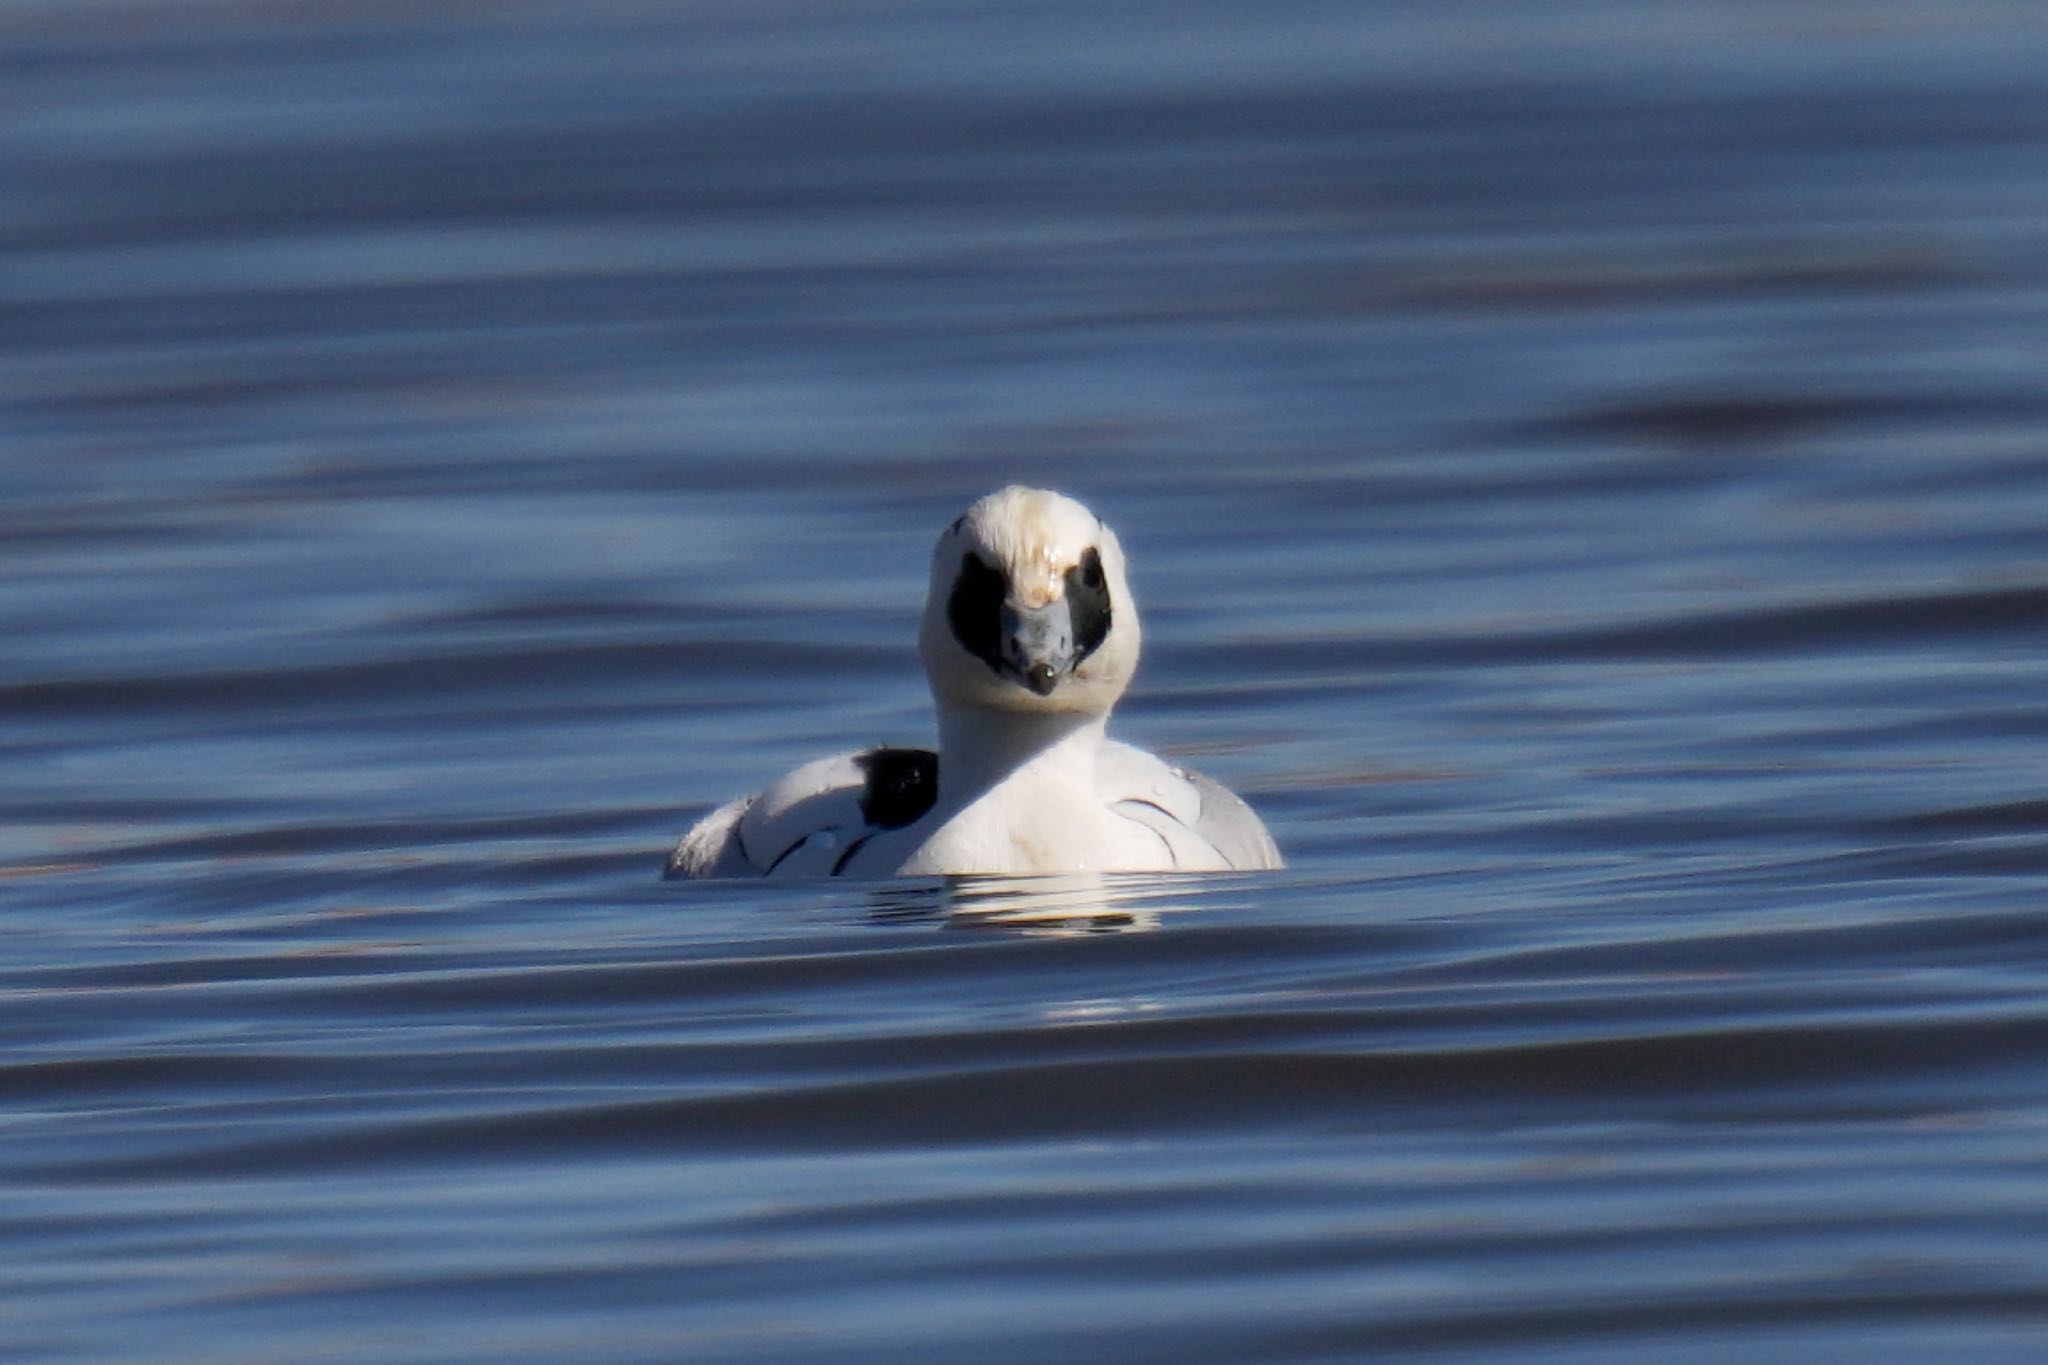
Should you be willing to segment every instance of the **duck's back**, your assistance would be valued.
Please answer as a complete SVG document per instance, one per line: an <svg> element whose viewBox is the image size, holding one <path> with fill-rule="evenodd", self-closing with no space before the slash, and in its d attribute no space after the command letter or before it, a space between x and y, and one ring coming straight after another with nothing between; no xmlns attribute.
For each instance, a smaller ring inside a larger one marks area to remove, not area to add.
<svg viewBox="0 0 2048 1365"><path fill-rule="evenodd" d="M1117 816L1147 826L1164 842L1172 864L1156 870L1268 870L1283 866L1279 851L1262 821L1237 794L1203 774L1171 764L1149 752L1111 740L1103 745L1097 768L1097 787L1105 805Z"/></svg>
<svg viewBox="0 0 2048 1365"><path fill-rule="evenodd" d="M739 798L710 812L685 834L666 862L665 877L680 878L828 877L841 874L861 848L878 835L912 824L930 810L937 792L937 756L928 750L885 747L833 756L803 765L756 795Z"/></svg>
<svg viewBox="0 0 2048 1365"><path fill-rule="evenodd" d="M932 810L937 794L938 755L923 749L880 748L832 756L803 765L756 795L734 800L706 815L682 838L666 864L665 875L674 878L822 878L843 875L876 875L875 853L897 854L884 841L872 849L865 868L853 869L857 855L879 837L914 825ZM1242 799L1213 779L1126 744L1108 740L1099 751L1095 771L1100 809L1070 811L1071 820L1109 820L1122 829L1147 831L1135 862L1117 858L1107 870L1158 871L1264 870L1282 867L1280 855L1264 824ZM935 871L990 870L977 864L976 868L934 867ZM1142 852L1156 841L1157 860Z"/></svg>

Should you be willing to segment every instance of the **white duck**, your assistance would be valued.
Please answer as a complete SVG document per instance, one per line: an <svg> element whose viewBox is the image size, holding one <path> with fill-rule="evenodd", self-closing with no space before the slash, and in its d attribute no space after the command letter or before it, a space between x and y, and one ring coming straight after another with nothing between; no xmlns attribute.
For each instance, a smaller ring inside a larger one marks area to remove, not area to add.
<svg viewBox="0 0 2048 1365"><path fill-rule="evenodd" d="M982 498L945 530L935 547L919 645L937 710L940 750L881 748L818 760L799 768L763 791L720 806L684 835L665 866L668 877L877 877L964 874L1203 871L1277 868L1282 860L1264 825L1243 801L1218 783L1105 736L1107 718L1136 670L1141 632L1117 538L1081 504L1058 493L1012 486Z"/></svg>

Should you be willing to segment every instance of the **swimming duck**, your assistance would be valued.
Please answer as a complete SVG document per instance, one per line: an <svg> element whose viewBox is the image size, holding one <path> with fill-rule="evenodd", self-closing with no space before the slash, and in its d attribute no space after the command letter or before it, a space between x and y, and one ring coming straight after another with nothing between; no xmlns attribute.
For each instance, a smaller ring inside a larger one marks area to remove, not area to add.
<svg viewBox="0 0 2048 1365"><path fill-rule="evenodd" d="M978 500L944 530L935 546L918 644L938 715L939 749L880 748L828 757L803 765L762 791L716 808L683 836L665 866L669 877L849 877L1251 870L1281 867L1281 857L1259 817L1235 794L1204 776L1107 737L1108 716L1134 675L1141 629L1117 537L1081 503L1055 492L1011 485Z"/></svg>

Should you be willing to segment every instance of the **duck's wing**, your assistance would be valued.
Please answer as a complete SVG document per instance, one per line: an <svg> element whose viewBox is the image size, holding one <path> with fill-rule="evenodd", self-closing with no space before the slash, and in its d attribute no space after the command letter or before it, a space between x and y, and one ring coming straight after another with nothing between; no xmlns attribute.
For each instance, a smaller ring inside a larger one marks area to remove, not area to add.
<svg viewBox="0 0 2048 1365"><path fill-rule="evenodd" d="M859 848L875 835L913 823L927 812L936 800L937 754L921 749L880 748L817 760L800 767L756 795L734 800L709 813L685 834L667 860L663 875L673 878L829 877L842 872Z"/></svg>
<svg viewBox="0 0 2048 1365"><path fill-rule="evenodd" d="M1172 764L1132 746L1113 741L1106 743L1098 760L1098 790L1116 814L1152 829L1165 843L1177 870L1273 870L1285 865L1264 823L1239 796L1207 776Z"/></svg>

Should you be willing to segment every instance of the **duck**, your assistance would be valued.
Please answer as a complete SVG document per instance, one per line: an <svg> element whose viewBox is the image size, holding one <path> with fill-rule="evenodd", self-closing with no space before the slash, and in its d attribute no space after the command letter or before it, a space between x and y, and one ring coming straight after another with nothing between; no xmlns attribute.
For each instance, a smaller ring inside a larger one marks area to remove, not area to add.
<svg viewBox="0 0 2048 1365"><path fill-rule="evenodd" d="M663 867L669 878L889 878L1249 871L1280 868L1283 860L1265 824L1241 798L1213 779L1108 736L1107 721L1137 671L1142 631L1118 537L1082 503L1056 491L1012 485L978 499L943 530L936 540L917 643L937 715L938 748L882 747L828 756L802 765L759 792L719 805L684 833Z"/></svg>

